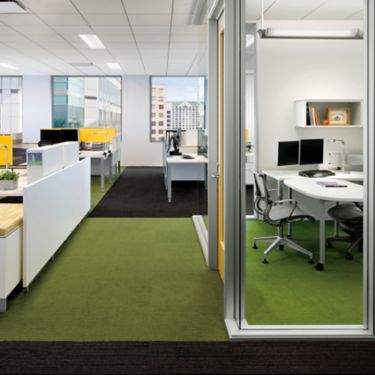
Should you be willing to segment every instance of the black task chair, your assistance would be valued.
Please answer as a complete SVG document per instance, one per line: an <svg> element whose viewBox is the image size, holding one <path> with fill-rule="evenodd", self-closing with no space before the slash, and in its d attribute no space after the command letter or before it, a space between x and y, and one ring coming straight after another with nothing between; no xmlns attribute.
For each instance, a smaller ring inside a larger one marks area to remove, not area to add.
<svg viewBox="0 0 375 375"><path fill-rule="evenodd" d="M353 252L356 247L360 251L362 251L363 237L363 207L358 204L342 204L331 208L328 213L337 223L339 228L349 235L344 237L337 235L333 237L327 238L326 243L328 247L333 247L332 242L337 241L344 241L352 243L346 251L346 259L353 260Z"/></svg>
<svg viewBox="0 0 375 375"><path fill-rule="evenodd" d="M262 217L263 221L277 228L278 228L278 236L263 237L254 239L253 248L257 250L257 242L272 242L264 253L263 263L268 264L267 255L275 249L286 245L295 250L309 257L309 263L313 264L313 254L288 237L284 236L283 225L288 223L292 223L306 221L313 223L316 220L311 216L305 214L300 210L299 210L297 201L292 199L272 200L266 182L266 176L262 174L254 173L255 193L255 201L254 208L257 213Z"/></svg>

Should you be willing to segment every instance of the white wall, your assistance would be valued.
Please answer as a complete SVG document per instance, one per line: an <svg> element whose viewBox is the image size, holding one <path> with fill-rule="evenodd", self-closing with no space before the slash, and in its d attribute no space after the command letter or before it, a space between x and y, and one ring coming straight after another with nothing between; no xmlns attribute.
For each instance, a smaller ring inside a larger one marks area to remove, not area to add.
<svg viewBox="0 0 375 375"><path fill-rule="evenodd" d="M51 85L51 76L23 76L23 94L22 98L23 104L23 143L37 143L40 139L40 129L45 128L50 128L52 122Z"/></svg>
<svg viewBox="0 0 375 375"><path fill-rule="evenodd" d="M319 129L313 128L301 129L295 127L294 114L294 104L296 99L314 98L351 99L363 99L363 78L364 74L363 51L363 41L359 40L291 40L257 39L257 88L258 102L257 111L258 141L256 145L258 156L258 170L276 168L278 142L303 138L339 138L345 140L348 152L362 152L362 139L363 133L361 129ZM326 154L330 151L342 151L333 144L326 145ZM286 22L273 22L272 26L281 25L285 27ZM352 27L353 23L347 23Z"/></svg>
<svg viewBox="0 0 375 375"><path fill-rule="evenodd" d="M122 130L123 142L121 164L127 166L162 166L162 157L163 143L150 143L150 80L149 76L123 76L123 119Z"/></svg>

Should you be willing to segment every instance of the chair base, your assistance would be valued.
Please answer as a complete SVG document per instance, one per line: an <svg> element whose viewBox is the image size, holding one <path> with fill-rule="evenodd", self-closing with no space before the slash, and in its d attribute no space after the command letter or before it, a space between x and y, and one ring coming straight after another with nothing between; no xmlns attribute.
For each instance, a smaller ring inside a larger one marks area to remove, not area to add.
<svg viewBox="0 0 375 375"><path fill-rule="evenodd" d="M332 242L350 242L351 244L349 248L347 249L345 258L348 260L352 260L354 259L353 254L354 249L357 248L360 253L362 250L362 238L358 238L356 239L352 237L348 236L342 237L344 236L335 236L337 237L333 237L327 238L326 243L328 247L333 247Z"/></svg>
<svg viewBox="0 0 375 375"><path fill-rule="evenodd" d="M264 264L268 264L267 255L278 247L282 250L285 245L309 257L309 262L310 264L314 263L312 257L313 259L313 254L309 251L298 244L293 240L287 237L273 236L269 237L263 237L254 239L253 246L254 249L257 249L256 242L272 242L264 252L264 256L263 261Z"/></svg>

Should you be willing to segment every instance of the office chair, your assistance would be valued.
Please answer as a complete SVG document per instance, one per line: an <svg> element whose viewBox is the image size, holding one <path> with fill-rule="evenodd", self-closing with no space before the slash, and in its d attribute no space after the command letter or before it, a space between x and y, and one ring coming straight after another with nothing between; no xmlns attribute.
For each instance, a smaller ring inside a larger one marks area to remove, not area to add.
<svg viewBox="0 0 375 375"><path fill-rule="evenodd" d="M363 237L363 207L358 204L343 204L341 205L337 205L329 210L328 213L338 224L338 227L345 232L349 236L341 236L337 235L333 237L327 238L326 243L329 248L333 246L332 242L337 241L344 241L352 243L346 251L346 259L353 260L353 252L356 247L360 251L362 251Z"/></svg>
<svg viewBox="0 0 375 375"><path fill-rule="evenodd" d="M312 216L304 214L298 207L297 201L292 199L272 200L270 196L270 191L267 187L266 180L266 176L262 174L254 173L255 193L255 199L254 208L257 213L262 216L264 222L278 228L278 236L263 237L254 239L253 248L257 250L257 242L272 242L264 253L263 263L267 264L268 262L267 257L269 253L279 246L282 251L282 246L286 245L299 252L309 257L309 263L313 265L313 254L288 237L284 236L283 225L286 223L291 223L303 221L307 221L312 223L316 221Z"/></svg>

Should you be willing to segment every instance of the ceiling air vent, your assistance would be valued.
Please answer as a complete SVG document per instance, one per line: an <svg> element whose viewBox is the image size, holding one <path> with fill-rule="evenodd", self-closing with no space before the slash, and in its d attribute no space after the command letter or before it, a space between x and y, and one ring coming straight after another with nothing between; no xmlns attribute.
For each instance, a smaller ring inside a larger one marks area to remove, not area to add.
<svg viewBox="0 0 375 375"><path fill-rule="evenodd" d="M27 11L25 7L18 1L14 0L0 0L0 14L9 13L26 13Z"/></svg>

